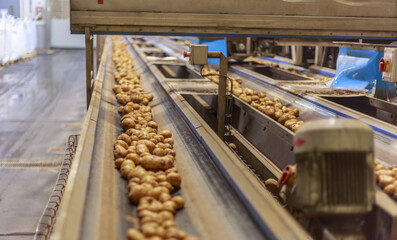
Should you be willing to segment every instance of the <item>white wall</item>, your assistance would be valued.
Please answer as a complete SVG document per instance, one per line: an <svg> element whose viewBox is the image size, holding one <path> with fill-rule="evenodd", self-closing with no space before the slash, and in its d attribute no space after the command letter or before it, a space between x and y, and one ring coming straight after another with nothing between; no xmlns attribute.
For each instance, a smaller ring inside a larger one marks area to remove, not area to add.
<svg viewBox="0 0 397 240"><path fill-rule="evenodd" d="M73 34L73 36L70 32L70 21L65 19L52 19L51 22L51 47L54 48L84 48L85 46L85 38L84 34ZM96 45L96 40L94 37L94 48Z"/></svg>

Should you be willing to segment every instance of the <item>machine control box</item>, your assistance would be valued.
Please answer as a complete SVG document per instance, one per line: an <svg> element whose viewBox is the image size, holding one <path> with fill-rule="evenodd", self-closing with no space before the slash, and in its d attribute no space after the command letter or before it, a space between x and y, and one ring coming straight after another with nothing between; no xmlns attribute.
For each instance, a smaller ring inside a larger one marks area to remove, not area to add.
<svg viewBox="0 0 397 240"><path fill-rule="evenodd" d="M193 65L206 65L208 61L208 47L207 45L195 44L190 46L190 56L189 63Z"/></svg>
<svg viewBox="0 0 397 240"><path fill-rule="evenodd" d="M379 71L382 72L382 79L383 81L392 82L397 82L397 48L385 48L384 51L384 57L380 60L379 67Z"/></svg>

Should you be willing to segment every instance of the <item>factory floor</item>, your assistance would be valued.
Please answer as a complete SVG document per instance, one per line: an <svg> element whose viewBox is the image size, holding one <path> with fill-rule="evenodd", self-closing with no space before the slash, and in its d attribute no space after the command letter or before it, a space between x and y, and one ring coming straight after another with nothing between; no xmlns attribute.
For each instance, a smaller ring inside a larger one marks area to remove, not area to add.
<svg viewBox="0 0 397 240"><path fill-rule="evenodd" d="M65 155L67 139L69 135L80 134L82 123L86 112L85 81L85 65L84 50L55 50L54 52L38 54L34 59L7 66L0 70L0 240L19 239L34 239L37 227L55 184L60 165Z"/></svg>

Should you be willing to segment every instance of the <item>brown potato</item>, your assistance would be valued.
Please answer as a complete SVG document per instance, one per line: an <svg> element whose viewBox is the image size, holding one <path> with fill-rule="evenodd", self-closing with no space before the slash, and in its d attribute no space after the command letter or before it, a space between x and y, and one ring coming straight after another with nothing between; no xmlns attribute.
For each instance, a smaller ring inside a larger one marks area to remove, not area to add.
<svg viewBox="0 0 397 240"><path fill-rule="evenodd" d="M270 106L267 105L265 108L264 113L270 117L273 118L275 118L275 111L274 107Z"/></svg>
<svg viewBox="0 0 397 240"><path fill-rule="evenodd" d="M176 204L171 200L164 202L163 205L163 210L170 211L168 212L174 213L176 209Z"/></svg>
<svg viewBox="0 0 397 240"><path fill-rule="evenodd" d="M159 212L163 210L163 205L160 201L154 200L150 205L148 210L149 210L153 212Z"/></svg>
<svg viewBox="0 0 397 240"><path fill-rule="evenodd" d="M128 165L134 168L135 166L134 162L132 160L126 159L125 158L125 162L124 160L120 167L120 168L124 168L123 167Z"/></svg>
<svg viewBox="0 0 397 240"><path fill-rule="evenodd" d="M159 142L163 142L165 138L161 135L155 135L153 138L157 140Z"/></svg>
<svg viewBox="0 0 397 240"><path fill-rule="evenodd" d="M166 230L166 232L165 237L168 238L174 238L179 239L179 230L175 227L168 227Z"/></svg>
<svg viewBox="0 0 397 240"><path fill-rule="evenodd" d="M139 143L137 144L145 144L146 146L150 153L151 152L154 150L155 146L156 145L152 142L148 140L141 140L137 142Z"/></svg>
<svg viewBox="0 0 397 240"><path fill-rule="evenodd" d="M120 169L118 168L120 168L122 163L123 163L125 159L123 158L118 158L116 159L115 160L115 164L116 168Z"/></svg>
<svg viewBox="0 0 397 240"><path fill-rule="evenodd" d="M132 187L130 193L129 191L128 197L132 203L137 204L141 198L145 196L149 196L147 195L149 194L147 189L140 185L136 185L138 186Z"/></svg>
<svg viewBox="0 0 397 240"><path fill-rule="evenodd" d="M114 147L115 149L116 145L120 145L121 146L125 149L128 149L129 145L130 144L128 144L122 140L116 140L115 145L114 143Z"/></svg>
<svg viewBox="0 0 397 240"><path fill-rule="evenodd" d="M120 106L118 109L118 113L120 114L124 114L124 106Z"/></svg>
<svg viewBox="0 0 397 240"><path fill-rule="evenodd" d="M164 222L169 220L173 221L174 220L174 216L171 212L163 210L164 211L160 211L158 214L158 218L159 217L161 223L165 223Z"/></svg>
<svg viewBox="0 0 397 240"><path fill-rule="evenodd" d="M122 177L127 179L129 175L134 169L135 168L131 165L126 165L121 167L120 168L120 173Z"/></svg>
<svg viewBox="0 0 397 240"><path fill-rule="evenodd" d="M165 182L161 182L160 181L159 186L167 188L170 192L172 188L172 185L167 181L163 181Z"/></svg>
<svg viewBox="0 0 397 240"><path fill-rule="evenodd" d="M130 179L136 177L142 179L147 173L147 171L143 168L144 167L139 166L135 167L131 173L131 176L128 176Z"/></svg>
<svg viewBox="0 0 397 240"><path fill-rule="evenodd" d="M394 177L386 175L380 175L379 178L379 184L381 188L383 188L390 184L392 184L396 179Z"/></svg>
<svg viewBox="0 0 397 240"><path fill-rule="evenodd" d="M139 165L141 161L140 159L142 158L137 154L135 153L129 153L125 158L130 160L134 162L135 165Z"/></svg>
<svg viewBox="0 0 397 240"><path fill-rule="evenodd" d="M167 181L173 186L177 188L180 188L181 182L181 178L179 174L177 173L169 173L167 176Z"/></svg>
<svg viewBox="0 0 397 240"><path fill-rule="evenodd" d="M274 193L279 189L279 185L278 181L272 178L270 178L266 180L265 183L266 188L271 192Z"/></svg>
<svg viewBox="0 0 397 240"><path fill-rule="evenodd" d="M141 156L144 153L150 153L150 152L147 146L145 146L147 145L143 143L139 143L138 145L137 143L136 150L137 154Z"/></svg>
<svg viewBox="0 0 397 240"><path fill-rule="evenodd" d="M125 131L131 128L134 128L136 125L135 121L133 119L129 118L124 118L126 119L122 120L121 126Z"/></svg>
<svg viewBox="0 0 397 240"><path fill-rule="evenodd" d="M165 149L165 150L168 156L169 155L175 157L176 156L176 152L172 149Z"/></svg>
<svg viewBox="0 0 397 240"><path fill-rule="evenodd" d="M168 157L167 156L163 157L159 157L152 155L150 156L146 156L141 159L141 164L145 169L152 170L165 170L172 167L173 165L173 161Z"/></svg>
<svg viewBox="0 0 397 240"><path fill-rule="evenodd" d="M397 188L395 187L397 187L395 183L391 184L390 184L386 186L385 185L384 192L390 196L394 196L394 194Z"/></svg>
<svg viewBox="0 0 397 240"><path fill-rule="evenodd" d="M184 199L180 196L176 196L172 198L172 200L175 204L176 210L183 208L185 203Z"/></svg>
<svg viewBox="0 0 397 240"><path fill-rule="evenodd" d="M162 221L162 226L166 229L170 227L176 227L176 222L175 224L174 220L167 220L163 222ZM168 212L173 216L173 214L171 212L167 211L164 212ZM165 211L161 211L163 212Z"/></svg>
<svg viewBox="0 0 397 240"><path fill-rule="evenodd" d="M149 222L150 223L146 223L141 226L142 233L147 237L155 236L156 234L156 229L158 226L158 224L157 223Z"/></svg>
<svg viewBox="0 0 397 240"><path fill-rule="evenodd" d="M285 113L285 114L281 116L278 120L279 123L283 124L288 120L292 119L296 119L296 118L295 116L288 113Z"/></svg>
<svg viewBox="0 0 397 240"><path fill-rule="evenodd" d="M160 202L165 202L171 200L171 195L168 193L161 193L158 199Z"/></svg>
<svg viewBox="0 0 397 240"><path fill-rule="evenodd" d="M174 144L174 142L173 138L167 138L165 139L164 140L164 144L170 144L171 146L171 148Z"/></svg>
<svg viewBox="0 0 397 240"><path fill-rule="evenodd" d="M130 240L145 240L145 236L139 231L135 229L131 228L127 230L127 238Z"/></svg>
<svg viewBox="0 0 397 240"><path fill-rule="evenodd" d="M152 153L153 155L160 156L160 157L163 156L167 155L167 151L163 150L165 149L159 148L158 147L154 149Z"/></svg>
<svg viewBox="0 0 397 240"><path fill-rule="evenodd" d="M165 138L164 139L172 137L172 133L168 130L164 130L160 132L159 135L161 135Z"/></svg>
<svg viewBox="0 0 397 240"><path fill-rule="evenodd" d="M114 157L115 159L120 158L124 158L127 154L128 153L126 149L120 145L115 145L114 149L113 153L114 151Z"/></svg>

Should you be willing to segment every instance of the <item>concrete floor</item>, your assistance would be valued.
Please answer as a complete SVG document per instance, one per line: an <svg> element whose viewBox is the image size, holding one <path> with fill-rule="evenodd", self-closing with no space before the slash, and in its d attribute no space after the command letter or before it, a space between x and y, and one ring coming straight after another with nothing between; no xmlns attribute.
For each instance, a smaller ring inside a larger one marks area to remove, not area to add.
<svg viewBox="0 0 397 240"><path fill-rule="evenodd" d="M36 232L37 225L50 196L56 180L60 164L64 158L68 136L74 134L80 134L82 122L86 112L85 93L85 63L83 50L56 50L54 54L40 54L32 60L8 66L0 71L0 239L32 239Z"/></svg>

